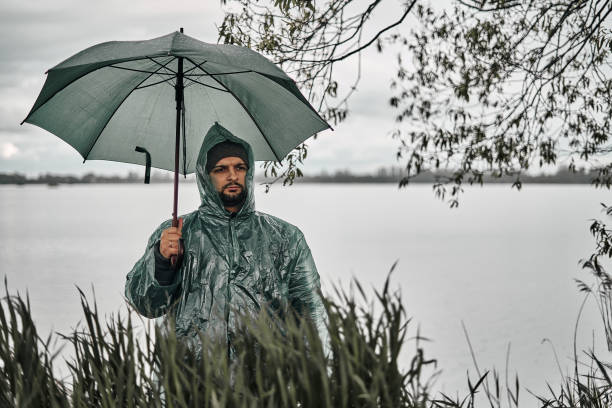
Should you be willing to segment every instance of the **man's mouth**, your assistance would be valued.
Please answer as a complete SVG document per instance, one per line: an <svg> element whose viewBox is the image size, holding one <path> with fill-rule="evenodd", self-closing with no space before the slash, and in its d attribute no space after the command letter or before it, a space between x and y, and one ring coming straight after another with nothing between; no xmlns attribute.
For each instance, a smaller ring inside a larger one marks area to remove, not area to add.
<svg viewBox="0 0 612 408"><path fill-rule="evenodd" d="M239 185L234 184L226 187L225 190L226 191L230 193L238 193L241 191L242 187Z"/></svg>

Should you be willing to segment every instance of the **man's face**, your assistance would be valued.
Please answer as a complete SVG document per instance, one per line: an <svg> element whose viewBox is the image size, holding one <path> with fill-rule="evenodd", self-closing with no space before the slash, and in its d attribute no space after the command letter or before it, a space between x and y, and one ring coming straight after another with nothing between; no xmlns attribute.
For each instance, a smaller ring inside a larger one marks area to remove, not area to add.
<svg viewBox="0 0 612 408"><path fill-rule="evenodd" d="M238 206L242 204L246 195L246 175L248 170L248 166L241 158L235 157L225 157L217 162L210 172L210 176L213 186L219 194L226 208Z"/></svg>

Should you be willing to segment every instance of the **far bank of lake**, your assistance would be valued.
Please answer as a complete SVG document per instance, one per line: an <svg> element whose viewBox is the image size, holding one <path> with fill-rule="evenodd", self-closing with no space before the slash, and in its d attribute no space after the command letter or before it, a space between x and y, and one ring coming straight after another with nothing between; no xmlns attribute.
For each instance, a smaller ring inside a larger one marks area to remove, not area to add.
<svg viewBox="0 0 612 408"><path fill-rule="evenodd" d="M143 183L145 176L136 172L129 172L126 176L89 173L83 175L57 174L49 173L30 178L24 174L16 172L14 173L0 173L0 185L29 185L43 184L54 186L65 184L132 184ZM350 184L354 183L365 184L380 184L389 183L398 184L407 181L404 170L398 167L382 168L371 174L355 174L348 170L342 170L329 173L309 174L293 179L295 184L307 183L324 184L333 183ZM514 184L519 180L524 184L592 184L594 175L582 171L572 172L565 170L561 170L553 174L511 176L507 175L502 177L484 176L482 181L487 184ZM453 178L452 172L425 172L409 179L409 184L429 184L446 181ZM151 174L150 183L154 184L163 183L173 183L173 173L154 169ZM276 178L266 177L257 168L255 178L258 183L266 184L273 183L283 184L283 178ZM191 174L185 178L181 177L180 182L195 182L195 175ZM469 185L467 179L464 184Z"/></svg>

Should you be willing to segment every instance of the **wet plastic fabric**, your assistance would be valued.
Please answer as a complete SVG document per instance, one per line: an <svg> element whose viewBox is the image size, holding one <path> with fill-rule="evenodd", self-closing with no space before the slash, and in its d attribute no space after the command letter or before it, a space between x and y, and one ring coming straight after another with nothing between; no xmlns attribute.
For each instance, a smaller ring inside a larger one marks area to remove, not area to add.
<svg viewBox="0 0 612 408"><path fill-rule="evenodd" d="M185 255L183 263L172 284L162 287L154 277L155 263L154 250L163 230L171 226L171 220L162 223L150 237L144 254L127 276L125 291L126 297L139 313L150 318L167 314L175 317L176 333L198 350L198 331L227 341L230 349L238 314L255 314L263 307L280 312L290 307L306 316L310 316L317 327L322 340L326 345L325 310L319 295L320 285L319 278L312 255L301 231L296 227L275 217L255 211L253 187L254 160L250 146L216 123L207 133L198 157L197 168L197 181L202 203L198 210L184 216L182 234L185 246ZM249 153L249 168L246 178L248 195L240 211L233 217L226 211L205 169L207 153L211 147L225 140L242 143Z"/></svg>

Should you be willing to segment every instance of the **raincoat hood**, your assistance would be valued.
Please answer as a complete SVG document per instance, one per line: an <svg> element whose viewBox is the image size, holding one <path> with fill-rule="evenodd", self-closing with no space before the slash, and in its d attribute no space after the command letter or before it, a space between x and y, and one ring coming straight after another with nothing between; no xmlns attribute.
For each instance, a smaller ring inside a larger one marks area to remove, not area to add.
<svg viewBox="0 0 612 408"><path fill-rule="evenodd" d="M204 217L211 216L221 218L227 218L231 215L224 207L220 197L213 184L209 174L205 171L206 167L208 152L216 145L225 141L229 141L241 144L246 150L248 157L248 170L246 176L246 186L247 195L241 209L236 216L243 219L255 210L254 197L253 175L254 171L254 158L252 150L248 143L232 134L230 131L217 123L215 123L208 131L205 137L198 156L196 167L197 183L201 200L201 205L198 210L199 214Z"/></svg>

